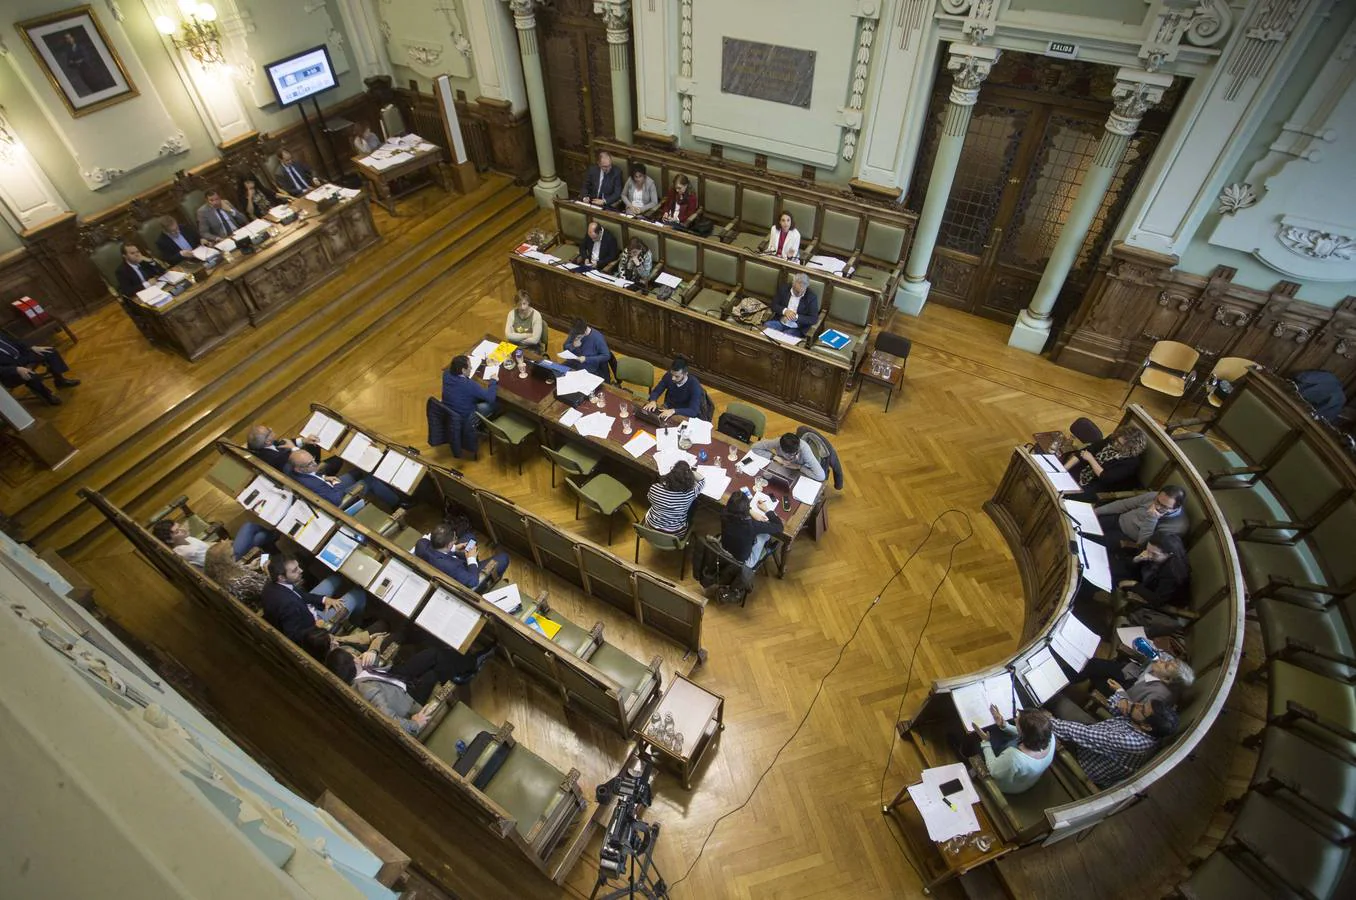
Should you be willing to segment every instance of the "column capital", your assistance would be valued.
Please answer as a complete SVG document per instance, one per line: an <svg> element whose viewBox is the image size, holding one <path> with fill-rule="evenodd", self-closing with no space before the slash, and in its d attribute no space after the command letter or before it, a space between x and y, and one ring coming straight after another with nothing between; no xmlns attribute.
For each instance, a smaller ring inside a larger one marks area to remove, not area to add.
<svg viewBox="0 0 1356 900"><path fill-rule="evenodd" d="M528 31L535 28L535 11L537 4L537 0L504 0L513 14L515 27L520 31Z"/></svg>
<svg viewBox="0 0 1356 900"><path fill-rule="evenodd" d="M949 49L947 68L952 74L953 84L949 99L951 103L962 106L973 106L977 101L980 84L986 79L1002 52L991 47L952 44Z"/></svg>
<svg viewBox="0 0 1356 900"><path fill-rule="evenodd" d="M608 43L625 43L629 41L630 35L630 0L594 0L593 11L595 15L601 15L607 29Z"/></svg>
<svg viewBox="0 0 1356 900"><path fill-rule="evenodd" d="M1158 103L1172 83L1172 76L1138 69L1123 68L1118 71L1115 85L1112 91L1113 110L1104 126L1106 131L1114 135L1131 136L1137 131L1140 121L1149 108Z"/></svg>

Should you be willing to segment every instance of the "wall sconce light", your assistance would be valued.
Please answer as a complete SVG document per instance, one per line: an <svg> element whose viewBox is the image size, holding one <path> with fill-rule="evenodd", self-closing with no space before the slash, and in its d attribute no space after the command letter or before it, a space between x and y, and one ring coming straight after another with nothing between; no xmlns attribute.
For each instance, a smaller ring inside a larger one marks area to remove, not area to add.
<svg viewBox="0 0 1356 900"><path fill-rule="evenodd" d="M154 23L160 33L170 38L176 48L186 52L205 68L215 64L224 64L226 60L221 46L219 29L216 24L217 12L211 4L194 0L179 0L178 5L183 18L183 22L177 23L168 16L157 16Z"/></svg>

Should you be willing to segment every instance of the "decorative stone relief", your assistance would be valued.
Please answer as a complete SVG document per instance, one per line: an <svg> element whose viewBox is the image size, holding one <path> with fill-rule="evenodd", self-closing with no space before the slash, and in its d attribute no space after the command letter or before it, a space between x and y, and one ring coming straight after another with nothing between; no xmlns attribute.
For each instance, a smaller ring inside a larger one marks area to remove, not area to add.
<svg viewBox="0 0 1356 900"><path fill-rule="evenodd" d="M1157 71L1177 58L1179 45L1184 38L1194 46L1207 47L1217 44L1227 35L1232 25L1233 15L1226 0L1202 0L1196 6L1187 8L1175 7L1162 3L1147 22L1146 36L1137 54L1148 71Z"/></svg>
<svg viewBox="0 0 1356 900"><path fill-rule="evenodd" d="M379 9L379 29L385 41L388 56L394 64L407 67L430 79L444 73L457 77L468 77L473 73L470 64L471 44L463 29L461 16L454 0L433 0L426 2L382 3Z"/></svg>
<svg viewBox="0 0 1356 900"><path fill-rule="evenodd" d="M862 112L879 9L878 0L860 0L858 14L861 19L856 53L849 91L849 102L840 119L844 129L842 156L844 160L852 161L856 152L856 146L863 119Z"/></svg>
<svg viewBox="0 0 1356 900"><path fill-rule="evenodd" d="M1234 183L1226 186L1218 197L1219 204L1217 212L1221 215L1231 215L1243 209L1253 206L1257 201L1257 197L1251 185L1246 183Z"/></svg>
<svg viewBox="0 0 1356 900"><path fill-rule="evenodd" d="M179 154L187 151L189 147L186 136L181 130L165 139L159 150L159 156L165 156Z"/></svg>
<svg viewBox="0 0 1356 900"><path fill-rule="evenodd" d="M443 54L443 48L439 45L427 43L419 43L405 42L407 59L418 66L430 67L436 64Z"/></svg>
<svg viewBox="0 0 1356 900"><path fill-rule="evenodd" d="M1104 127L1111 135L1130 136L1134 135L1145 112L1162 98L1167 85L1136 80L1118 80L1112 91L1113 109ZM1168 77L1168 86L1172 82Z"/></svg>
<svg viewBox="0 0 1356 900"><path fill-rule="evenodd" d="M992 36L997 24L998 4L995 0L940 0L940 6L943 13L950 16L966 16L961 26L962 32L971 43L977 45L982 44Z"/></svg>
<svg viewBox="0 0 1356 900"><path fill-rule="evenodd" d="M1308 227L1283 222L1278 229L1277 240L1287 249L1294 253L1316 260L1329 260L1350 261L1356 258L1356 238Z"/></svg>
<svg viewBox="0 0 1356 900"><path fill-rule="evenodd" d="M111 14L116 21L121 22L125 21L125 14L118 0L107 0L107 5Z"/></svg>
<svg viewBox="0 0 1356 900"><path fill-rule="evenodd" d="M1272 58L1289 36L1310 0L1263 0L1245 27L1243 44L1235 54L1227 73L1231 83L1224 97L1228 101L1235 100L1247 82L1259 77L1268 67Z"/></svg>
<svg viewBox="0 0 1356 900"><path fill-rule="evenodd" d="M693 0L680 0L680 77L678 81L678 90L681 100L681 119L684 124L692 124L692 100L693 32Z"/></svg>

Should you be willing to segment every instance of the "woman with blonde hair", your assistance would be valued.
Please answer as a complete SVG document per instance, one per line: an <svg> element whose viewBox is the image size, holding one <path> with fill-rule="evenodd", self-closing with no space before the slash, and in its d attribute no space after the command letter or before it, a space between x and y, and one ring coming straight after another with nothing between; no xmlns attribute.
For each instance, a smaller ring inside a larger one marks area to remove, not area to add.
<svg viewBox="0 0 1356 900"><path fill-rule="evenodd" d="M261 592L268 583L267 575L256 567L243 565L236 561L231 543L218 540L207 549L203 570L206 575L238 600L257 610L260 605Z"/></svg>

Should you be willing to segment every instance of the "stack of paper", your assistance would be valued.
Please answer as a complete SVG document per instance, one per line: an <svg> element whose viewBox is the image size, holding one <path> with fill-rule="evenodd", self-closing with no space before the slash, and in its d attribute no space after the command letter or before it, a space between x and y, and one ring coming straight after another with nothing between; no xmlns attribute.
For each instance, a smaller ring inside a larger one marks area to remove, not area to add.
<svg viewBox="0 0 1356 900"><path fill-rule="evenodd" d="M341 458L366 472L372 472L383 459L383 448L375 444L362 432L355 431L348 444L341 453Z"/></svg>
<svg viewBox="0 0 1356 900"><path fill-rule="evenodd" d="M424 466L416 459L408 457L398 450L389 449L373 473L376 478L388 484L404 494L411 494L419 477L424 471Z"/></svg>
<svg viewBox="0 0 1356 900"><path fill-rule="evenodd" d="M330 197L338 190L337 186L327 183L319 186L309 192L305 196L306 199L317 203Z"/></svg>
<svg viewBox="0 0 1356 900"><path fill-rule="evenodd" d="M1106 547L1099 543L1086 539L1080 534L1075 537L1078 544L1083 577L1095 586L1106 591L1112 591L1112 576L1110 570Z"/></svg>
<svg viewBox="0 0 1356 900"><path fill-rule="evenodd" d="M330 533L336 522L323 512L316 510L304 525L300 532L293 537L294 541L306 549L313 552Z"/></svg>
<svg viewBox="0 0 1356 900"><path fill-rule="evenodd" d="M405 616L410 616L428 592L431 583L399 560L392 558L385 566L374 581L372 589L373 594Z"/></svg>
<svg viewBox="0 0 1356 900"><path fill-rule="evenodd" d="M707 445L711 443L712 429L712 423L698 418L689 418L683 424L683 432L692 445Z"/></svg>
<svg viewBox="0 0 1356 900"><path fill-rule="evenodd" d="M518 586L514 583L504 587L484 594L484 599L490 602L498 608L511 615L517 614L522 609L522 601Z"/></svg>
<svg viewBox="0 0 1356 900"><path fill-rule="evenodd" d="M522 252L521 256L548 264L553 264L559 262L561 258L534 249Z"/></svg>
<svg viewBox="0 0 1356 900"><path fill-rule="evenodd" d="M656 439L649 433L642 430L624 444L624 449L634 457L639 458L656 446Z"/></svg>
<svg viewBox="0 0 1356 900"><path fill-rule="evenodd" d="M1016 665L1024 682L1038 704L1043 704L1058 693L1069 682L1067 677L1052 653L1048 645L1042 647Z"/></svg>
<svg viewBox="0 0 1356 900"><path fill-rule="evenodd" d="M229 253L234 251L238 248L236 242L230 238L224 238L216 243L216 248L223 253Z"/></svg>
<svg viewBox="0 0 1356 900"><path fill-rule="evenodd" d="M233 233L232 238L237 241L247 237L253 240L259 236L267 233L271 227L271 223L263 219L254 219Z"/></svg>
<svg viewBox="0 0 1356 900"><path fill-rule="evenodd" d="M172 298L158 283L152 285L137 292L136 297L143 303L150 306L157 307L169 302Z"/></svg>
<svg viewBox="0 0 1356 900"><path fill-rule="evenodd" d="M823 483L802 475L798 479L792 489L792 497L801 503L812 504L816 502L823 487Z"/></svg>
<svg viewBox="0 0 1356 900"><path fill-rule="evenodd" d="M819 255L813 255L807 263L807 266L822 269L836 275L841 275L846 267L846 261L835 257Z"/></svg>
<svg viewBox="0 0 1356 900"><path fill-rule="evenodd" d="M717 500L723 497L731 481L730 475L720 466L700 465L696 470L698 475L703 481L701 489L702 494Z"/></svg>
<svg viewBox="0 0 1356 900"><path fill-rule="evenodd" d="M1071 611L1063 617L1051 635L1050 647L1075 672L1081 671L1096 651L1100 642L1098 635L1081 622Z"/></svg>
<svg viewBox="0 0 1356 900"><path fill-rule="evenodd" d="M1061 504L1075 524L1076 529L1086 534L1100 535L1104 533L1095 513L1093 504L1061 497Z"/></svg>
<svg viewBox="0 0 1356 900"><path fill-rule="evenodd" d="M579 418L574 424L575 430L582 435L600 438L608 438L616 418L601 412L594 412Z"/></svg>
<svg viewBox="0 0 1356 900"><path fill-rule="evenodd" d="M358 536L346 528L340 527L317 556L330 569L337 571L361 542Z"/></svg>
<svg viewBox="0 0 1356 900"><path fill-rule="evenodd" d="M680 461L685 461L691 466L695 466L698 460L697 456L689 452L678 450L667 452L660 450L656 450L654 458L659 474L665 475Z"/></svg>
<svg viewBox="0 0 1356 900"><path fill-rule="evenodd" d="M315 411L300 432L303 436L314 438L316 444L327 450L332 449L344 433L345 427L343 423L334 419L322 412Z"/></svg>
<svg viewBox="0 0 1356 900"><path fill-rule="evenodd" d="M355 188L340 187L337 192L342 199L347 200L357 196L362 193L361 189Z"/></svg>
<svg viewBox="0 0 1356 900"><path fill-rule="evenodd" d="M1017 699L1011 674L1005 670L996 675L953 689L951 695L961 722L967 728L974 724L983 726L994 722L990 706L996 706L1002 719L1012 719L1020 705Z"/></svg>
<svg viewBox="0 0 1356 900"><path fill-rule="evenodd" d="M284 489L263 475L256 477L237 498L242 505L253 512L270 525L277 525L283 518L292 504L293 496L291 492Z"/></svg>
<svg viewBox="0 0 1356 900"><path fill-rule="evenodd" d="M454 649L460 649L471 639L481 619L481 615L475 608L441 588L436 588L415 620L416 624L431 635L441 640Z"/></svg>
<svg viewBox="0 0 1356 900"><path fill-rule="evenodd" d="M281 221L290 217L293 213L291 206L285 202L270 209L267 214L275 221Z"/></svg>
<svg viewBox="0 0 1356 900"><path fill-rule="evenodd" d="M584 369L579 369L557 376L555 385L556 395L579 393L590 395L603 383L603 379Z"/></svg>
<svg viewBox="0 0 1356 900"><path fill-rule="evenodd" d="M679 428L675 427L662 427L657 429L656 436L657 447L659 453L668 454L676 453L678 449Z"/></svg>
<svg viewBox="0 0 1356 900"><path fill-rule="evenodd" d="M1033 454L1037 467L1058 492L1079 492L1083 488L1067 472L1058 457L1046 454Z"/></svg>
<svg viewBox="0 0 1356 900"><path fill-rule="evenodd" d="M791 334L769 328L764 328L762 334L771 338L781 343L789 345L798 345L803 341L803 337L795 334Z"/></svg>
<svg viewBox="0 0 1356 900"><path fill-rule="evenodd" d="M738 470L743 474L750 476L754 476L764 468L772 461L767 457L755 453L749 452L741 459L737 465Z"/></svg>
<svg viewBox="0 0 1356 900"><path fill-rule="evenodd" d="M186 273L173 269L169 269L159 279L168 285L174 285L185 281L189 278Z"/></svg>
<svg viewBox="0 0 1356 900"><path fill-rule="evenodd" d="M944 797L937 782L926 781L908 787L909 795L924 822L929 838L938 843L978 831L980 826L972 803L961 799L962 794ZM962 771L962 784L968 783L968 778ZM956 776L951 776L946 780L953 780ZM926 778L929 769L923 773Z"/></svg>
<svg viewBox="0 0 1356 900"><path fill-rule="evenodd" d="M682 279L678 276L666 272L662 272L655 278L655 282L660 285L675 289L681 285Z"/></svg>
<svg viewBox="0 0 1356 900"><path fill-rule="evenodd" d="M292 537L299 533L310 520L314 513L312 507L302 499L295 499L277 525L279 531L287 536Z"/></svg>
<svg viewBox="0 0 1356 900"><path fill-rule="evenodd" d="M188 251L189 255L202 262L207 262L216 258L220 257L222 252L212 247L199 246Z"/></svg>
<svg viewBox="0 0 1356 900"><path fill-rule="evenodd" d="M584 413L576 408L572 408L561 414L559 421L561 425L568 428L576 425L583 417Z"/></svg>
<svg viewBox="0 0 1356 900"><path fill-rule="evenodd" d="M618 286L624 286L630 283L628 279L607 274L597 269L590 269L585 273L585 277L611 284Z"/></svg>

